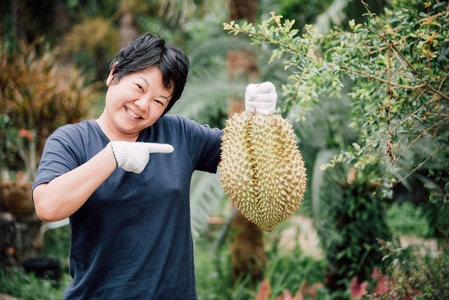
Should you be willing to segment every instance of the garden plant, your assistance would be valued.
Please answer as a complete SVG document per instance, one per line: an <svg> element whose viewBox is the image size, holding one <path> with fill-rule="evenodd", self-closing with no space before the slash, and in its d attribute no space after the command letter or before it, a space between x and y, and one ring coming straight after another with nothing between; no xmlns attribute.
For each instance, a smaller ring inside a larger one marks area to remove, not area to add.
<svg viewBox="0 0 449 300"><path fill-rule="evenodd" d="M302 33L294 27L295 21L286 19L272 11L270 18L259 25L247 23L239 24L233 21L224 24L224 29L234 34L246 34L251 38L252 44L267 47L272 51L271 62L281 59L291 81L283 86L284 103L282 113L302 122L300 126L307 126L306 112L318 105L323 95L338 100L349 87L352 102L351 127L357 133L353 143L321 165L321 170L333 173L350 163L355 168L342 173L332 187L327 184L312 191L314 214L315 223L321 238L331 272L335 271L335 276L328 277L328 286L343 290L353 276L357 276L360 281L369 279L376 265L385 267L376 239L392 239L385 222L383 208L394 200L394 192L401 184L412 191L411 179L420 180L428 197L424 202L431 224L437 229L434 235L438 238L443 248L447 249L448 234L447 227L449 184L448 180L449 94L449 41L448 6L447 2L431 1L398 0L392 2L394 9L385 9L385 14L377 16L371 12L368 5L362 1L366 9L366 22L360 25L351 20L346 29L334 28L331 32L322 34L311 25L305 25ZM356 241L358 237L368 238L367 232L374 235L367 242ZM329 194L320 196L324 189L330 189ZM358 181L357 185L350 187L354 180ZM363 226L369 229L363 234ZM319 180L315 170L314 179Z"/></svg>

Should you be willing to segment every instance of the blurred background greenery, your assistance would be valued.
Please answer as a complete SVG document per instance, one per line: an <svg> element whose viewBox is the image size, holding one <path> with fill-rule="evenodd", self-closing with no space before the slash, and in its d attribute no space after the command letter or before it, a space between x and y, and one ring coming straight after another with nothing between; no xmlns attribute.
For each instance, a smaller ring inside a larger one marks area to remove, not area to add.
<svg viewBox="0 0 449 300"><path fill-rule="evenodd" d="M268 63L275 47L268 43L257 46L251 45L248 36L227 34L222 24L230 21L258 23L269 18L272 11L286 19L296 20L293 28L306 33L305 25L311 24L325 36L336 26L351 33L349 21L374 23L360 0L125 0L8 0L0 2L0 93L1 181L32 181L46 138L61 125L99 116L104 104L105 81L110 62L119 48L147 30L157 32L169 42L179 45L191 60L191 70L184 94L171 112L222 129L229 115L240 110L246 85L252 82L272 81L278 89L278 110L293 124L308 174L308 189L296 216L279 225L272 233L265 233L240 219L222 190L217 175L194 173L191 194L192 228L195 246L198 299L288 299L287 293L318 299L358 299L357 289L367 296L382 298L410 295L424 299L449 297L449 248L448 169L448 101L442 97L437 103L442 129L428 137L430 142L440 143L431 160L418 160L430 152L423 145L411 148L412 154L404 157L410 175L386 182L380 189L374 180L385 173L385 162L372 164L355 172L352 164L342 163L323 171L319 169L342 150L360 141L360 133L349 124L365 107L359 103L375 105L378 89L372 84L369 99L355 101L352 95L359 86L348 74L341 74L342 85L339 93L325 92L316 96L308 108L293 104L286 84L292 80L290 71L284 68L283 60L293 59L292 53ZM432 61L433 77L441 93L448 95L449 44L444 34L448 32L448 5L443 1L371 0L366 2L371 13L386 21L386 9L406 18L391 30L432 19L437 37L442 36L424 61ZM22 268L0 266L0 292L24 299L61 299L63 290L70 280L67 263L70 239L69 226L46 230L40 255L62 258L63 273L60 286L55 287L50 281L23 272ZM388 278L388 290L381 293L379 285L386 277L372 276L378 268ZM319 50L334 49L337 54L338 43L330 43ZM246 256L237 255L249 243ZM254 237L253 241L245 241L245 234ZM308 70L298 63L301 74ZM415 45L408 45L412 57ZM410 41L413 32L403 38ZM395 166L404 167L399 160Z"/></svg>

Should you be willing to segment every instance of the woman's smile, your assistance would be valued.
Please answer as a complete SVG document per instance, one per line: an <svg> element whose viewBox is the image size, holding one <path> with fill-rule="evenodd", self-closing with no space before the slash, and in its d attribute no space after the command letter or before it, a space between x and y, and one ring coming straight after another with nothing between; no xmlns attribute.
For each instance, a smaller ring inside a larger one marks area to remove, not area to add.
<svg viewBox="0 0 449 300"><path fill-rule="evenodd" d="M142 117L138 115L134 112L127 106L125 106L125 110L128 114L129 115L133 118L136 119L142 119Z"/></svg>

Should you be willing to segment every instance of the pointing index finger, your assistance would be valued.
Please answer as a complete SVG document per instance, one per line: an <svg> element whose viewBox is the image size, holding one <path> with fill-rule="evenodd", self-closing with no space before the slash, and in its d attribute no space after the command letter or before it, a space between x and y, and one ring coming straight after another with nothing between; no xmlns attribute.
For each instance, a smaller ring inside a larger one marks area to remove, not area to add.
<svg viewBox="0 0 449 300"><path fill-rule="evenodd" d="M148 143L148 148L147 148L149 153L170 153L174 151L174 149L172 145L168 144L150 143Z"/></svg>

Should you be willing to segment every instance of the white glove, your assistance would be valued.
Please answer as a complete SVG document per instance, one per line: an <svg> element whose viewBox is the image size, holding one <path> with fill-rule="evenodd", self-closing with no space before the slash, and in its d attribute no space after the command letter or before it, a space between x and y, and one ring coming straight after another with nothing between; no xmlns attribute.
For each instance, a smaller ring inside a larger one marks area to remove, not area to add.
<svg viewBox="0 0 449 300"><path fill-rule="evenodd" d="M128 172L141 173L146 166L148 162L150 157L150 153L171 153L174 149L170 144L166 144L135 142L117 141L113 141L108 144L110 144L116 161L117 167L122 168Z"/></svg>
<svg viewBox="0 0 449 300"><path fill-rule="evenodd" d="M273 114L275 110L277 97L275 86L270 82L266 82L261 84L248 84L245 95L245 102L246 110L253 113L255 112L266 115Z"/></svg>

